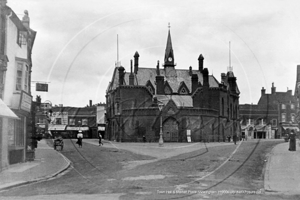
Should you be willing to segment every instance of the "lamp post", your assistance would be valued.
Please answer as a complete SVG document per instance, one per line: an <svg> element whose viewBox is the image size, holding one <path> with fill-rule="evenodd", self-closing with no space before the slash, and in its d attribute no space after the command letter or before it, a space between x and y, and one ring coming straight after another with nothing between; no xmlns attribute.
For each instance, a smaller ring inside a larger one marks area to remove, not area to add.
<svg viewBox="0 0 300 200"><path fill-rule="evenodd" d="M164 142L163 139L162 123L162 112L161 112L163 108L164 104L162 103L160 103L159 102L158 107L161 113L160 120L160 135L159 142L159 146L162 147Z"/></svg>

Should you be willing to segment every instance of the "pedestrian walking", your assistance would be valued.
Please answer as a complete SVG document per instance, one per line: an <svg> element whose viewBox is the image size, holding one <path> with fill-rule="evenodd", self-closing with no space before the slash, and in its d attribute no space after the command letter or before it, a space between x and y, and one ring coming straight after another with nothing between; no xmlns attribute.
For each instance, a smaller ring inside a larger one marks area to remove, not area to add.
<svg viewBox="0 0 300 200"><path fill-rule="evenodd" d="M231 140L231 136L229 135L227 137L229 143Z"/></svg>
<svg viewBox="0 0 300 200"><path fill-rule="evenodd" d="M242 139L244 142L245 138L245 134L242 135Z"/></svg>
<svg viewBox="0 0 300 200"><path fill-rule="evenodd" d="M79 148L82 148L82 143L83 135L81 130L80 129L77 135L77 142L76 143L78 144Z"/></svg>
<svg viewBox="0 0 300 200"><path fill-rule="evenodd" d="M102 145L103 145L102 140L102 136L100 132L98 133L99 139L99 146Z"/></svg>
<svg viewBox="0 0 300 200"><path fill-rule="evenodd" d="M233 135L233 141L236 146L237 136L238 135Z"/></svg>

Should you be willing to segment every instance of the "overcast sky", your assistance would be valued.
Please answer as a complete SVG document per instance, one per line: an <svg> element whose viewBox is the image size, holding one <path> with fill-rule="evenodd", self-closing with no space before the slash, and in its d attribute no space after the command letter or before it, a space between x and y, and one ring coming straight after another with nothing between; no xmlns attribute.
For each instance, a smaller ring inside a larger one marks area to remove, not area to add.
<svg viewBox="0 0 300 200"><path fill-rule="evenodd" d="M137 50L140 55L140 66L155 68L158 59L162 64L167 40L168 24L171 23L171 34L175 58L178 69L188 69L190 65L196 70L198 66L198 56L203 53L204 59L204 67L220 81L221 73L226 72L229 64L229 41L231 41L231 61L240 91L240 103L258 103L262 87L266 88L266 92L270 93L273 81L277 91L284 92L291 88L294 94L296 75L296 68L300 61L300 0L263 0L242 0L183 0L106 0L89 0L85 1L73 0L8 0L8 5L22 18L24 9L29 11L30 25L37 33L33 51L33 58L32 81L49 82L49 93L35 92L35 82L32 88L32 96L41 95L43 101L48 100L55 104L62 104L66 106L86 106L91 98L94 103L105 102L105 93L113 72L117 58L117 34L119 38L119 59L128 73L130 69L130 61Z"/></svg>

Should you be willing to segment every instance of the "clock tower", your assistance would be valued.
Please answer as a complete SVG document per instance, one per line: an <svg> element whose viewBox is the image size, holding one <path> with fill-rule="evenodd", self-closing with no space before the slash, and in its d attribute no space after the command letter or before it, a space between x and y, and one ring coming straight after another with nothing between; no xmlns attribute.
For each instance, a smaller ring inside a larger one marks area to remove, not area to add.
<svg viewBox="0 0 300 200"><path fill-rule="evenodd" d="M174 62L174 55L173 51L171 38L170 31L170 25L169 23L169 28L167 42L164 61L164 65L165 69L167 67L173 67L173 69L175 65Z"/></svg>

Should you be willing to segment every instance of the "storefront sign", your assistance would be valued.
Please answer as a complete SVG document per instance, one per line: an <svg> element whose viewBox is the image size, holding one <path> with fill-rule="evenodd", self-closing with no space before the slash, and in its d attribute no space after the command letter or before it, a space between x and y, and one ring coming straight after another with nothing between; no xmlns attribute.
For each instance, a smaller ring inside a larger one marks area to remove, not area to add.
<svg viewBox="0 0 300 200"><path fill-rule="evenodd" d="M79 130L85 131L89 130L89 127L70 127L68 126L66 130L78 131Z"/></svg>
<svg viewBox="0 0 300 200"><path fill-rule="evenodd" d="M27 93L23 91L21 92L20 105L20 109L24 111L30 112L31 110L32 96Z"/></svg>
<svg viewBox="0 0 300 200"><path fill-rule="evenodd" d="M48 84L38 83L36 83L36 91L47 92L48 92Z"/></svg>

